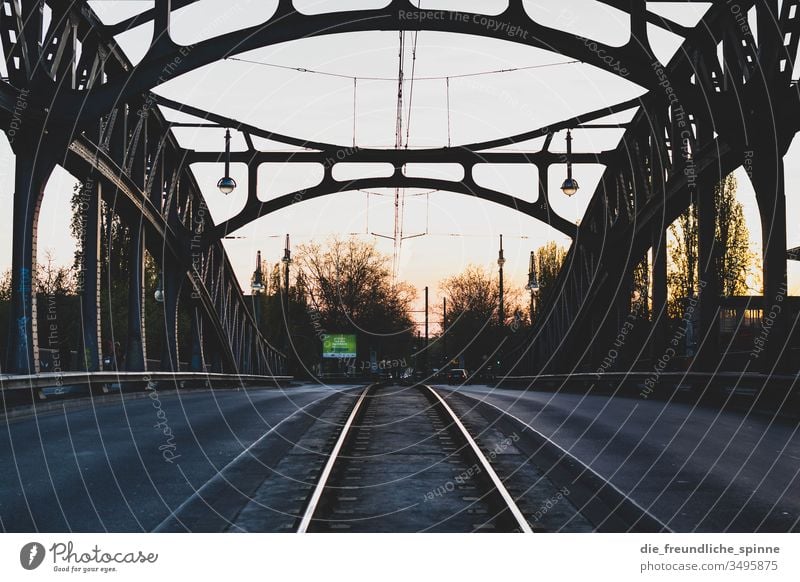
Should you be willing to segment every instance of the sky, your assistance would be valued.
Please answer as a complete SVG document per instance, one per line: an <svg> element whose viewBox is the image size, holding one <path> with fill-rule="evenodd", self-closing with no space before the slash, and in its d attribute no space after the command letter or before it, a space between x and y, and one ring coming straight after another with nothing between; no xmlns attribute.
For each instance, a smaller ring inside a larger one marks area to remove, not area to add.
<svg viewBox="0 0 800 582"><path fill-rule="evenodd" d="M190 72L155 89L158 94L287 135L359 147L394 147L399 38L397 32L369 32L299 40L254 51ZM641 95L643 90L630 82L558 54L491 39L422 31L416 36L416 59L412 54L414 33L406 33L404 145L415 148L462 144L514 134ZM412 237L402 242L398 276L419 288L430 286L432 305L440 305L439 282L473 262L495 271L500 234L504 234L505 279L520 288L526 284L529 252L553 240L567 247L570 239L546 225L512 210L458 194L409 190L404 195L403 234ZM292 246L351 234L376 243L380 250L391 256L394 242L380 236L393 234L394 191L346 192L293 206L250 224L224 243L244 290L248 288L258 249L270 263L281 259L285 234L291 234ZM172 14L171 37L183 45L269 19L276 6L273 0L206 0ZM526 1L527 13L538 22L617 46L626 42L630 30L623 14L594 0ZM41 262L49 253L57 264L71 264L75 245L69 235L69 201L76 178L58 168L48 184L40 218L38 254ZM582 189L570 199L557 189L566 174L563 166L550 167L552 209L571 222L580 219L603 170L601 165L576 165L573 172ZM247 179L245 166L233 165L232 172L240 187L227 198L215 188L223 169L220 163L192 166L216 222L235 214L243 204ZM537 197L537 169L486 164L478 170L478 183L531 201ZM320 167L263 165L261 169L259 198L265 200L317 183ZM0 269L10 267L14 163L6 138L0 136L0 204L9 211L0 214ZM787 210L791 224L800 209L800 144L796 143L787 156ZM104 0L89 2L104 22L113 23L150 7L153 2ZM574 131L574 151L598 151L616 147L621 130ZM500 13L507 2L494 0L423 0L423 8ZM387 0L295 0L295 7L304 13L388 5ZM754 194L744 171L739 169L739 193L756 253L760 251L760 236ZM220 130L177 129L180 144L199 150L219 150L224 145ZM135 64L142 58L152 35L152 26L142 26L118 36L117 41ZM691 27L706 6L648 2L648 7ZM680 38L650 28L651 42L663 62L678 48ZM800 293L800 264L789 262L791 294ZM375 172L377 168L352 166L335 168L340 176ZM800 245L800 231L789 228L789 247ZM565 151L564 133L555 135L552 150ZM413 171L433 178L441 168L417 167ZM262 139L257 145L265 150L285 147ZM187 120L185 115L163 109L168 119ZM244 148L242 136L234 134L232 149ZM509 149L532 150L538 144L519 144ZM509 69L518 70L465 77L461 75ZM302 68L341 76L292 70ZM614 119L630 119L633 111ZM416 81L410 83L412 62Z"/></svg>

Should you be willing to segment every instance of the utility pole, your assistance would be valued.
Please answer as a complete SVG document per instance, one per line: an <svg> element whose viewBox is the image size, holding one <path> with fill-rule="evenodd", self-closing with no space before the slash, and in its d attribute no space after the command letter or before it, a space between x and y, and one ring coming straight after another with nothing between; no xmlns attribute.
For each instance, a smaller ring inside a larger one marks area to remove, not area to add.
<svg viewBox="0 0 800 582"><path fill-rule="evenodd" d="M500 333L499 334L501 345L502 347L502 342L505 341L505 321L504 298L504 284L503 273L505 261L503 249L503 237L501 233L500 238L500 245L497 263L499 268L499 299L498 320ZM500 369L502 360L501 353L501 349L498 349L497 356L497 368Z"/></svg>
<svg viewBox="0 0 800 582"><path fill-rule="evenodd" d="M429 344L429 289L427 285L424 290L425 294L425 345L425 356L424 360L425 364L425 373L428 374L429 362L428 346Z"/></svg>
<svg viewBox="0 0 800 582"><path fill-rule="evenodd" d="M449 360L447 348L447 335L446 337L447 327L446 321L447 315L447 305L446 297L443 298L443 312L442 329L443 351L443 361L445 366Z"/></svg>
<svg viewBox="0 0 800 582"><path fill-rule="evenodd" d="M501 328L504 326L505 319L504 306L504 287L503 270L505 262L503 250L503 236L501 233L500 238L500 245L499 254L497 262L499 269L499 299L498 322Z"/></svg>

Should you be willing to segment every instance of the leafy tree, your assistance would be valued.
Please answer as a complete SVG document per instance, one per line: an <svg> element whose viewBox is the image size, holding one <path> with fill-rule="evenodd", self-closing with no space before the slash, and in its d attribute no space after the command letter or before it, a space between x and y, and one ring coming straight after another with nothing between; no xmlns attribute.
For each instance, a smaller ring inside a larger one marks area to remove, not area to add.
<svg viewBox="0 0 800 582"><path fill-rule="evenodd" d="M124 352L127 340L128 314L128 284L131 265L129 255L130 229L108 205L101 201L102 216L100 257L101 269L100 282L101 290L100 297L102 336L105 343L120 343ZM163 305L155 301L154 292L158 284L160 268L154 258L146 252L144 266L144 298L145 340L148 360L161 360L165 334ZM74 269L79 269L83 261L82 239L85 226L81 206L86 196L94 194L79 183L74 186L71 202L72 214L70 225L71 233L76 242ZM191 346L189 310L179 304L178 322L179 358L186 363Z"/></svg>
<svg viewBox="0 0 800 582"><path fill-rule="evenodd" d="M683 299L694 295L697 291L698 269L698 231L697 212L695 204L691 204L687 210L682 214L669 227L670 240L668 244L670 264L667 277L669 298L668 305L668 312L670 317L679 318L683 316Z"/></svg>
<svg viewBox="0 0 800 582"><path fill-rule="evenodd" d="M554 292L554 286L567 254L567 250L553 241L539 248L535 252L535 257L539 289L537 293L537 299L535 306L536 313L532 319L540 312L542 306L548 302L552 293Z"/></svg>
<svg viewBox="0 0 800 582"><path fill-rule="evenodd" d="M716 215L714 269L721 283L721 296L733 296L748 293L747 278L755 266L756 256L750 249L750 236L744 217L742 205L736 198L737 184L735 176L731 174L714 187L714 202ZM683 313L683 299L697 294L699 284L698 221L696 206L692 204L670 227L669 255L670 261L668 276L669 301L668 310L671 317L681 317Z"/></svg>
<svg viewBox="0 0 800 582"><path fill-rule="evenodd" d="M650 305L650 280L649 259L646 255L641 261L635 265L633 272L633 297L639 306L640 317L644 319L649 319Z"/></svg>
<svg viewBox="0 0 800 582"><path fill-rule="evenodd" d="M724 251L715 255L715 268L721 279L721 295L726 296L745 295L748 291L747 278L753 269L757 258L750 248L750 234L745 221L742 206L736 199L737 189L737 181L734 175L730 173L715 189L715 208L717 220L715 247Z"/></svg>

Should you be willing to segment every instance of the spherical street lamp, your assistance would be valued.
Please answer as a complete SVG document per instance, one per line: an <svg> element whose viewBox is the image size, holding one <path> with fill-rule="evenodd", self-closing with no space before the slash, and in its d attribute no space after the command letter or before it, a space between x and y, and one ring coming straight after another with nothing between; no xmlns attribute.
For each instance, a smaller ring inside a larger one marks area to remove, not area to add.
<svg viewBox="0 0 800 582"><path fill-rule="evenodd" d="M163 283L163 271L160 271L158 277L157 286L154 293L154 297L155 301L159 303L163 303L165 298Z"/></svg>
<svg viewBox="0 0 800 582"><path fill-rule="evenodd" d="M578 182L572 176L572 164L571 160L572 148L572 139L571 132L568 128L566 137L567 147L567 152L566 156L567 160L567 177L561 187L564 194L571 197L578 191L579 187Z"/></svg>
<svg viewBox="0 0 800 582"><path fill-rule="evenodd" d="M218 189L224 194L227 195L233 192L237 186L237 185L234 179L228 176L227 176L220 179L217 184Z"/></svg>
<svg viewBox="0 0 800 582"><path fill-rule="evenodd" d="M574 178L566 178L561 188L565 195L572 197L578 190L579 186L577 182Z"/></svg>
<svg viewBox="0 0 800 582"><path fill-rule="evenodd" d="M229 129L226 129L225 140L225 172L224 177L219 180L217 184L218 189L224 194L228 195L234 191L237 185L234 179L230 175L230 141L231 137Z"/></svg>

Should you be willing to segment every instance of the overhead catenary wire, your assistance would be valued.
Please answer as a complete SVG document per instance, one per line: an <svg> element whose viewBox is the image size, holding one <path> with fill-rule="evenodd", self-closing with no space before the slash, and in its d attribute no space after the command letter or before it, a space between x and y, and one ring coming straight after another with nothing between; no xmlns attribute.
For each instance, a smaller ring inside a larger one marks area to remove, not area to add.
<svg viewBox="0 0 800 582"><path fill-rule="evenodd" d="M365 193L371 196L384 197L389 197L395 195L392 193L385 193L372 190L360 189L356 190L359 192ZM436 193L441 191L441 189L432 189L416 193L408 194L406 195L411 198L416 197L426 196L430 194Z"/></svg>
<svg viewBox="0 0 800 582"><path fill-rule="evenodd" d="M495 240L498 234L492 233L487 234L467 233L442 232L429 232L424 236L435 237L462 238L481 238L491 240ZM286 239L284 234L262 234L258 235L232 235L226 236L221 240L244 240L267 239ZM333 237L342 236L341 232L320 233L316 232L314 233L295 233L291 236L299 238L310 238L317 239L325 237ZM527 235L511 235L503 233L504 239L510 239L529 240L537 237ZM348 232L347 236L380 236L383 238L391 238L367 232Z"/></svg>
<svg viewBox="0 0 800 582"><path fill-rule="evenodd" d="M414 32L412 52L412 65L407 108L408 114L404 117L404 86L406 82L404 72L405 50L405 32L401 30L399 36L398 77L390 77L367 75L350 75L302 67L297 67L238 57L227 57L228 60L307 74L352 80L353 86L353 148L357 147L357 111L358 81L397 82L397 96L395 142L395 149L409 149L414 87L415 81L444 81L446 90L447 124L447 148L452 147L451 79L465 78L501 74L576 64L582 61L576 60L537 64L449 75L416 76L416 55L419 30ZM403 239L421 236L464 236L455 233L445 234L430 234L430 194L439 190L410 195L412 196L426 196L426 222L425 233L406 237L403 230L405 197L405 191L400 188L394 188L394 232L392 238L394 243L393 264L393 278L397 280ZM365 234L370 234L369 223L369 198L373 195L384 196L384 194L362 190L366 196L366 206L367 210Z"/></svg>
<svg viewBox="0 0 800 582"><path fill-rule="evenodd" d="M279 64L236 57L228 57L227 60L291 71L352 80L384 82L397 82L397 77L362 75L357 76L313 69ZM416 81L444 81L455 79L489 75L502 74L514 72L577 64L582 62L578 60L565 61L487 70L468 73L445 75L437 75L416 77Z"/></svg>

